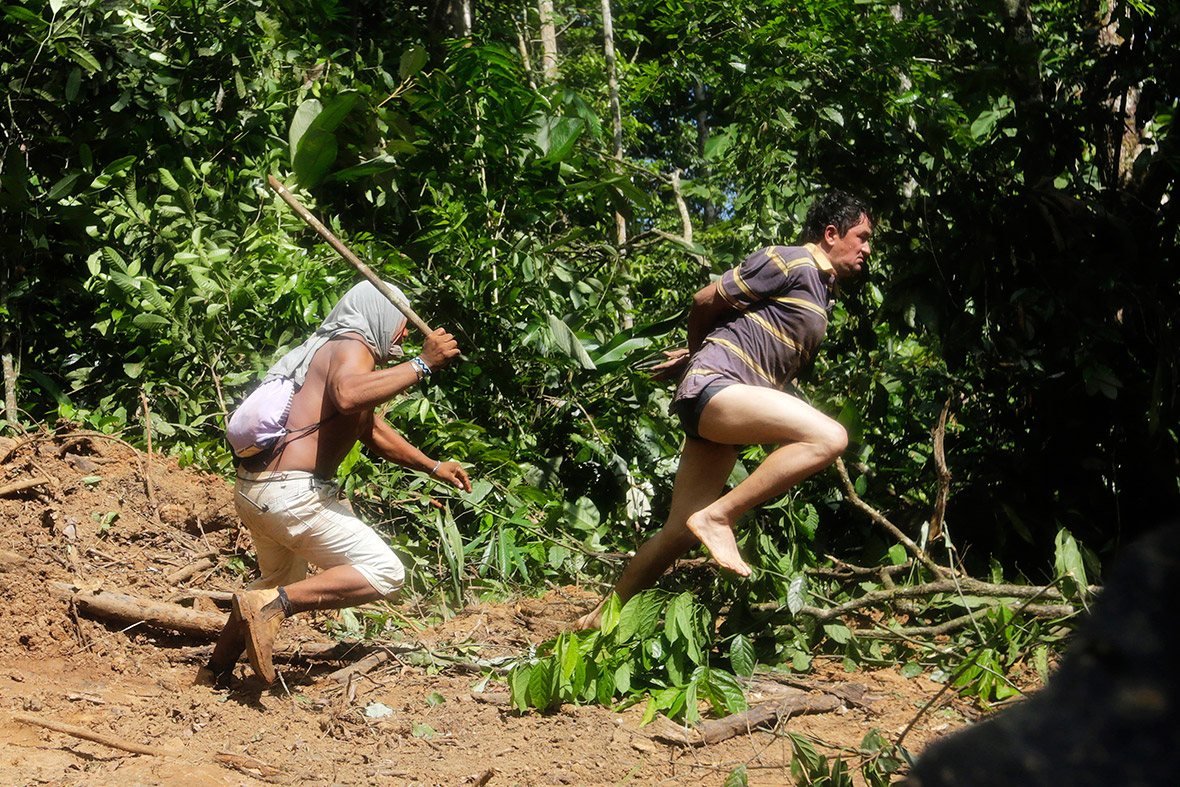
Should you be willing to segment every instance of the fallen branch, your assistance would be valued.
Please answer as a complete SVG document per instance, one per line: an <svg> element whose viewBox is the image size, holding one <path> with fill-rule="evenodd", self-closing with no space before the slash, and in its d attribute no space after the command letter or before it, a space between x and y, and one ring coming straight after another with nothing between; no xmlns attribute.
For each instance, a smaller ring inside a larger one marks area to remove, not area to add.
<svg viewBox="0 0 1180 787"><path fill-rule="evenodd" d="M497 772L494 768L488 768L478 775L477 776L469 777L473 786L474 787L484 787L492 778Z"/></svg>
<svg viewBox="0 0 1180 787"><path fill-rule="evenodd" d="M82 739L98 743L113 748L137 754L144 754L156 756L178 756L182 752L143 745L128 741L106 734L94 732L85 728L40 718L29 714L19 713L12 713L11 718L15 721L34 726L41 727Z"/></svg>
<svg viewBox="0 0 1180 787"><path fill-rule="evenodd" d="M9 494L38 486L48 483L49 479L45 477L36 477L36 478L13 482L0 487L0 497L9 495Z"/></svg>
<svg viewBox="0 0 1180 787"><path fill-rule="evenodd" d="M950 486L951 475L945 459L945 438L946 426L952 399L948 396L932 434L933 452L937 474L938 489L934 509L929 522L928 535L928 542L942 538L942 528Z"/></svg>
<svg viewBox="0 0 1180 787"><path fill-rule="evenodd" d="M841 707L845 703L842 699L830 694L816 694L794 689L790 695L753 706L745 711L719 719L704 721L692 728L676 724L661 716L653 723L650 737L669 743L696 746L712 744L765 727L773 727L791 716L831 712Z"/></svg>
<svg viewBox="0 0 1180 787"><path fill-rule="evenodd" d="M48 586L52 595L70 601L81 611L97 617L107 618L125 622L140 622L152 628L212 639L219 635L229 616L211 612L203 612L173 604L134 597L124 594L101 590L85 591L64 583L50 582Z"/></svg>
<svg viewBox="0 0 1180 787"><path fill-rule="evenodd" d="M270 782L276 781L276 777L284 772L280 769L255 758L226 752L220 752L213 756L216 761L248 776Z"/></svg>
<svg viewBox="0 0 1180 787"><path fill-rule="evenodd" d="M327 680L339 683L347 683L352 676L366 674L381 665L393 659L396 654L420 651L422 647L411 647L402 646L398 647L385 647L344 668L334 671L326 676Z"/></svg>
<svg viewBox="0 0 1180 787"><path fill-rule="evenodd" d="M198 573L214 567L217 563L208 556L204 556L196 561L166 576L165 581L171 585L177 585L189 579Z"/></svg>
<svg viewBox="0 0 1180 787"><path fill-rule="evenodd" d="M974 618L971 614L967 614L935 625L893 628L851 629L851 635L856 638L873 639L906 639L922 637L931 637L948 634L971 625ZM1081 610L1069 605L1029 605L1021 609L1022 613L1032 617L1044 619L1062 619L1076 614Z"/></svg>
<svg viewBox="0 0 1180 787"><path fill-rule="evenodd" d="M273 652L273 659L286 662L309 661L337 661L365 656L381 646L370 643L362 643L355 641L343 641L341 642L305 642L292 645L277 645ZM188 663L202 663L208 661L212 653L213 645L177 649L169 654L172 660Z"/></svg>
<svg viewBox="0 0 1180 787"><path fill-rule="evenodd" d="M852 504L869 515L871 519L879 524L898 540L918 561L936 576L941 577L949 577L955 575L952 570L940 565L933 560L928 553L879 512L863 501L856 492L846 467L842 459L836 459L835 466L845 486L845 495Z"/></svg>

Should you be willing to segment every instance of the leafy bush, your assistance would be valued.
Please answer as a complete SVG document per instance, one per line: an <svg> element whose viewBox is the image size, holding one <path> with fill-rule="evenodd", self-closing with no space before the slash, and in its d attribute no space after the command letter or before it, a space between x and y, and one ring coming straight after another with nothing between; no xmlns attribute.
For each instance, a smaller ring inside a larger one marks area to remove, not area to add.
<svg viewBox="0 0 1180 787"><path fill-rule="evenodd" d="M508 679L513 705L521 710L531 707L546 711L564 702L608 704L617 697L629 702L645 694L649 697L643 723L651 721L659 711L692 724L699 719L698 700L707 700L718 713L733 713L746 709L745 695L733 674L710 664L710 654L713 644L713 619L690 592L673 595L655 589L639 593L620 609L617 596L611 595L603 609L601 630L563 633L538 647L535 656L514 666ZM740 644L733 652L734 668L749 674L753 666L752 651Z"/></svg>

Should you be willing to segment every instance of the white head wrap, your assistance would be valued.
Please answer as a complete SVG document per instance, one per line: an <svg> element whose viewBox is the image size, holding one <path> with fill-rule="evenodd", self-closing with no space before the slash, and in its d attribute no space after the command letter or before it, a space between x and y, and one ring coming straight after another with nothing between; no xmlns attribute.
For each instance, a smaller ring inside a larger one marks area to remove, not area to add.
<svg viewBox="0 0 1180 787"><path fill-rule="evenodd" d="M400 346L391 348L392 342L406 323L406 318L370 281L364 280L351 288L334 307L317 330L302 344L287 353L269 369L265 381L282 377L294 379L296 386L301 386L316 352L329 340L342 334L352 332L360 334L382 362L403 354ZM408 304L403 292L394 285L388 284L396 295Z"/></svg>

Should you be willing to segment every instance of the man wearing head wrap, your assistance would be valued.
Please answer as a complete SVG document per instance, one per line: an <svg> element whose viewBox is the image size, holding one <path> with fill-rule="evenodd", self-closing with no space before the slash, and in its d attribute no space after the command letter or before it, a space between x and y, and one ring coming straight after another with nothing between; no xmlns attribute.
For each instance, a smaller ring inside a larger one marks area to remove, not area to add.
<svg viewBox="0 0 1180 787"><path fill-rule="evenodd" d="M268 372L265 382L289 378L294 384L283 436L268 450L240 461L234 497L237 511L252 533L262 576L247 590L233 594L233 613L198 681L209 682L226 679L245 647L254 671L268 684L276 678L271 655L276 632L284 619L299 612L356 606L393 595L404 583L404 568L385 540L361 521L337 497L336 472L358 440L379 457L421 472L464 491L472 490L466 471L456 462L427 457L374 412L377 407L421 381L460 354L453 336L439 328L425 338L419 357L378 370L377 365L401 356L406 319L371 283L364 281L347 292L308 341L283 356ZM320 573L307 577L308 562L320 567Z"/></svg>

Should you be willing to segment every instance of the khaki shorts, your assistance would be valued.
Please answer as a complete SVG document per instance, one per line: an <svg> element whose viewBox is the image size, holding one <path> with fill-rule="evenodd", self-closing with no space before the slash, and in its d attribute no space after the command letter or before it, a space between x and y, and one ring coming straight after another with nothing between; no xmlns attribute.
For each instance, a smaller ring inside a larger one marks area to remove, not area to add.
<svg viewBox="0 0 1180 787"><path fill-rule="evenodd" d="M383 538L362 522L337 499L338 486L309 472L293 471L251 473L239 470L235 491L235 508L250 531L256 548L261 577L251 588L279 587L306 578L308 562L324 570L346 564L357 570L382 597L393 595L404 583L405 573L403 565Z"/></svg>

